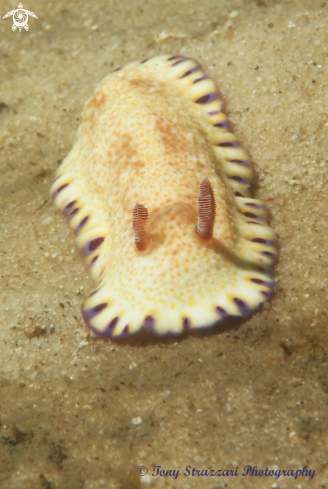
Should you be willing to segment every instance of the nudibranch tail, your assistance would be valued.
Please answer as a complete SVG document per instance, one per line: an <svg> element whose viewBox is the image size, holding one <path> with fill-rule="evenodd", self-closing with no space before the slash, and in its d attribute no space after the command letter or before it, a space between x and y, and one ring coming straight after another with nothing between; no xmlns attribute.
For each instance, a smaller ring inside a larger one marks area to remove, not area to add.
<svg viewBox="0 0 328 489"><path fill-rule="evenodd" d="M197 61L181 56L162 55L123 66L105 78L85 107L77 141L70 153L58 168L51 190L55 206L63 212L75 234L75 240L85 265L96 283L96 291L83 303L82 312L86 324L97 334L115 338L131 335L143 329L158 335L180 334L186 331L210 327L229 317L247 318L271 298L275 284L272 269L277 258L276 235L268 225L266 205L261 201L251 198L250 188L253 175L250 155L232 132L221 94Z"/></svg>
<svg viewBox="0 0 328 489"><path fill-rule="evenodd" d="M150 234L146 231L145 226L146 221L147 223L148 217L148 210L144 205L140 204L136 204L133 210L133 215L132 226L134 231L135 239L135 244L139 252L145 251L149 247L151 240Z"/></svg>
<svg viewBox="0 0 328 489"><path fill-rule="evenodd" d="M216 210L216 206L215 199L212 186L206 177L202 182L200 186L200 190L198 200L198 222L195 231L196 234L200 239L205 240L212 238L213 234L213 230L215 219Z"/></svg>

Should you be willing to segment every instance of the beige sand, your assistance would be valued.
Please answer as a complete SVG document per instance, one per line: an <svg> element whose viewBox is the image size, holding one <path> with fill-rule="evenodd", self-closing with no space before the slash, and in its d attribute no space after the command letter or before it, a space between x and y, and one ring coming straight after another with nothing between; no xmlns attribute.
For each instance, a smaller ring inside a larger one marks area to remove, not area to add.
<svg viewBox="0 0 328 489"><path fill-rule="evenodd" d="M0 489L21 489L176 488L327 488L328 380L327 353L327 201L328 118L327 39L328 3L322 0L222 0L136 1L119 0L39 2L26 0L23 7L34 12L40 19L29 18L30 32L11 32L12 18L0 20L0 251L1 255L0 326ZM273 302L247 322L229 325L210 334L199 334L176 340L159 341L148 337L117 343L99 339L87 331L80 315L80 304L94 289L75 252L72 233L47 196L54 171L72 146L84 104L103 77L118 64L163 53L182 54L198 59L216 81L227 102L227 111L237 133L253 157L256 177L253 196L266 200L271 213L271 224L279 237L280 259L275 274L278 283ZM315 478L241 476L245 465L279 470L315 469ZM186 465L200 469L238 469L239 476L219 477L182 476ZM155 466L182 471L178 478L151 476ZM2 1L1 16L17 7L17 0ZM149 477L138 477L137 468L141 465L148 467Z"/></svg>

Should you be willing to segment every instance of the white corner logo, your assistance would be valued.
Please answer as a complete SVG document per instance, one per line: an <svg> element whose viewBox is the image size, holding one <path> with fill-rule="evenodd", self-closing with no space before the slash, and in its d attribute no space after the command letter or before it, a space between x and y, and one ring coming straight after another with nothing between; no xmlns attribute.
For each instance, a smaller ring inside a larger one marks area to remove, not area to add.
<svg viewBox="0 0 328 489"><path fill-rule="evenodd" d="M13 21L12 30L15 31L18 27L20 32L23 27L27 32L29 30L28 21L28 17L29 15L37 19L38 18L33 12L23 9L23 6L20 2L17 10L14 10L9 12L3 17L4 19L11 16L13 17Z"/></svg>

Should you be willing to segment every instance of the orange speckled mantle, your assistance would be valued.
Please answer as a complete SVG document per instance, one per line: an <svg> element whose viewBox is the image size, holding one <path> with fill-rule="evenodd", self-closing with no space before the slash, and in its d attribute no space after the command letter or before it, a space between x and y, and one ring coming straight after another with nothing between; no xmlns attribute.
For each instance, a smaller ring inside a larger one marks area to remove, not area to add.
<svg viewBox="0 0 328 489"><path fill-rule="evenodd" d="M250 157L230 129L230 125L224 113L221 95L196 61L178 56L159 56L149 60L129 64L106 77L85 107L77 141L72 150L59 168L51 190L55 204L68 218L70 226L76 232L76 242L84 261L97 285L97 290L84 303L82 310L85 321L95 332L113 337L125 336L146 328L158 334L178 334L187 329L208 327L229 316L248 316L271 296L274 284L271 271L276 256L275 235L266 222L266 210L262 202L251 198L249 189L252 178ZM198 238L195 232L198 216L198 200L200 183L207 178L215 196L216 212L212 238L204 241ZM151 239L147 250L140 252L136 249L132 217L136 203L147 207L149 218L144 226Z"/></svg>

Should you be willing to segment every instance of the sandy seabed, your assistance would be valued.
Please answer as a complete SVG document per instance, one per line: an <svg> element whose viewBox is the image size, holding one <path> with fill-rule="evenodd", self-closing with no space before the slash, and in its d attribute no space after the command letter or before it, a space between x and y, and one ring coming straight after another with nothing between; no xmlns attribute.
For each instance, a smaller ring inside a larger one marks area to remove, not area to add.
<svg viewBox="0 0 328 489"><path fill-rule="evenodd" d="M29 18L30 31L12 32L12 18L0 20L0 321L0 489L51 489L224 488L299 489L328 487L327 240L328 83L327 72L327 45L328 2L321 0L184 0L172 1L147 0L45 1L26 0L23 7L34 12L39 19ZM253 157L255 174L253 196L266 201L279 244L279 262L275 269L276 291L273 300L249 320L209 333L199 333L178 339L159 340L149 337L116 342L100 339L85 329L79 306L94 288L75 252L73 236L49 199L49 188L58 163L66 156L75 140L83 106L103 77L120 64L165 53L180 54L198 59L218 85L225 98L227 111L237 134ZM278 478L273 475L242 475L244 466L287 471ZM183 475L194 470L231 470L239 475ZM1 17L17 7L17 0L2 0ZM156 475L158 465L165 471L181 470L179 477ZM305 468L315 474L295 478L291 472ZM148 468L148 476L140 477L137 472L139 465Z"/></svg>

